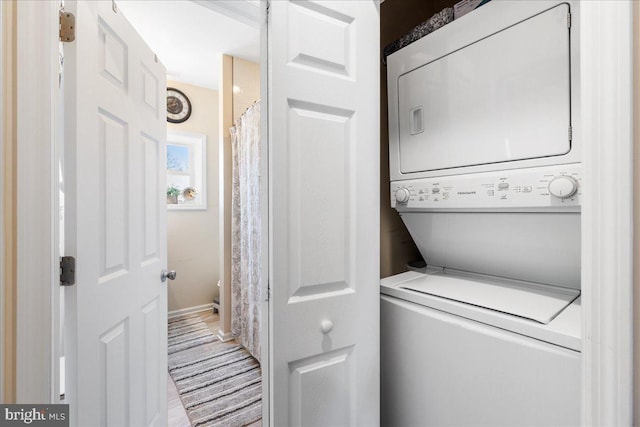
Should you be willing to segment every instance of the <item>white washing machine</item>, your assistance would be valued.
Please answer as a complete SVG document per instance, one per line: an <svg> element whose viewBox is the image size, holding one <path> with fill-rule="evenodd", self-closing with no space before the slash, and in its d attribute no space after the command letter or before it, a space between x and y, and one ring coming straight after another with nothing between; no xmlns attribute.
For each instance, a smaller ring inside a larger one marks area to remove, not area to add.
<svg viewBox="0 0 640 427"><path fill-rule="evenodd" d="M579 51L578 4L574 2L502 0L489 3L388 57L391 205L397 209L426 262L428 267L381 280L381 337L382 421L384 426L579 426L581 401L580 202L583 194L579 123Z"/></svg>

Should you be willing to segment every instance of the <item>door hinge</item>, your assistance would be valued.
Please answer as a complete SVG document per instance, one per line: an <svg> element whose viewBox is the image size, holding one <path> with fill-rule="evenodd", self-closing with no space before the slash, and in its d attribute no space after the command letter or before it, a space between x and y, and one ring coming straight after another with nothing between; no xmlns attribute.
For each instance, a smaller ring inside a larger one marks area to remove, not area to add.
<svg viewBox="0 0 640 427"><path fill-rule="evenodd" d="M65 256L60 258L60 286L70 286L75 284L75 258L70 256Z"/></svg>
<svg viewBox="0 0 640 427"><path fill-rule="evenodd" d="M74 14L60 10L59 13L59 37L61 42L71 42L75 40L75 18Z"/></svg>
<svg viewBox="0 0 640 427"><path fill-rule="evenodd" d="M571 28L571 14L569 11L567 14L567 27L570 28Z"/></svg>
<svg viewBox="0 0 640 427"><path fill-rule="evenodd" d="M569 141L572 141L572 126L569 126L568 131L568 137Z"/></svg>

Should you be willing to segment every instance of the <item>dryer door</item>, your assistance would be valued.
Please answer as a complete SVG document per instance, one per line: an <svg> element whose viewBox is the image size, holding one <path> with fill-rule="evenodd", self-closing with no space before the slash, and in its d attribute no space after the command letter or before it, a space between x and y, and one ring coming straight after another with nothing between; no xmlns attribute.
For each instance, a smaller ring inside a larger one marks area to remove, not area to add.
<svg viewBox="0 0 640 427"><path fill-rule="evenodd" d="M562 4L475 42L400 76L398 80L400 166L403 173L419 172L566 154L570 149L570 29L568 25L569 5Z"/></svg>

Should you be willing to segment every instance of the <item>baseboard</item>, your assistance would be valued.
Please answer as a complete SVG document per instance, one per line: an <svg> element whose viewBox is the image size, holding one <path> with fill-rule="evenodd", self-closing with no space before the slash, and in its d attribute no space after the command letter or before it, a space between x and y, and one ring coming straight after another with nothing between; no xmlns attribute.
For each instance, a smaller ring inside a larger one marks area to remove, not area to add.
<svg viewBox="0 0 640 427"><path fill-rule="evenodd" d="M219 329L217 333L217 335L218 339L222 342L226 342L232 340L233 338L231 332L223 332L222 329Z"/></svg>
<svg viewBox="0 0 640 427"><path fill-rule="evenodd" d="M190 307L182 309L171 311L168 312L168 318L170 318L190 314L204 311L208 311L213 309L213 303Z"/></svg>

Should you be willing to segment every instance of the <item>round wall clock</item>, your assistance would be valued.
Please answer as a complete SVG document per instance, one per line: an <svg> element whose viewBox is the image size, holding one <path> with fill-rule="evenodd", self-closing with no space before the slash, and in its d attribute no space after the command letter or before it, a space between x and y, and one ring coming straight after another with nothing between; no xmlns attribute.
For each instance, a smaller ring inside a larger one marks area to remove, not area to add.
<svg viewBox="0 0 640 427"><path fill-rule="evenodd" d="M191 103L184 93L177 89L168 87L167 90L167 121L171 123L181 123L187 120L191 114Z"/></svg>

